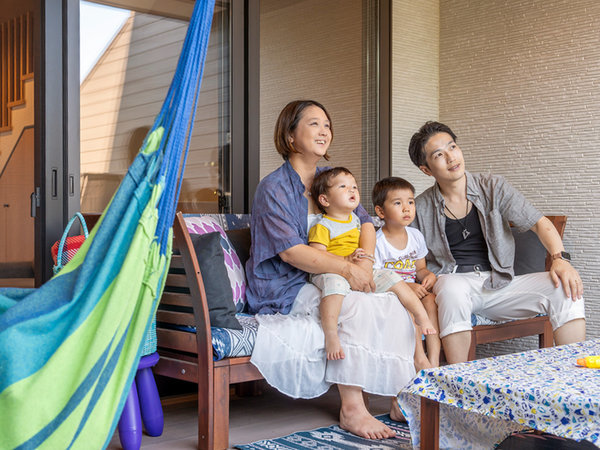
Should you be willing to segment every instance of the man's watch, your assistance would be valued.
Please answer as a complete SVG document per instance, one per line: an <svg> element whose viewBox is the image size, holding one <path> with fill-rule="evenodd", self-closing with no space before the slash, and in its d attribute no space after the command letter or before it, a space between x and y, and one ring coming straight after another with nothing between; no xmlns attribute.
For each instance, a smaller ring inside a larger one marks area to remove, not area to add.
<svg viewBox="0 0 600 450"><path fill-rule="evenodd" d="M553 254L552 256L552 260L561 259L571 262L571 257L569 253L564 251L561 251L561 252Z"/></svg>

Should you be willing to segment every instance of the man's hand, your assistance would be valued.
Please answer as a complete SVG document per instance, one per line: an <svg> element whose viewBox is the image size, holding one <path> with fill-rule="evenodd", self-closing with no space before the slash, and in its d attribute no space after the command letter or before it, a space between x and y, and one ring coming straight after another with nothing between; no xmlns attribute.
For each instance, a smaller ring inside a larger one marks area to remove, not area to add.
<svg viewBox="0 0 600 450"><path fill-rule="evenodd" d="M429 294L428 290L421 284L417 283L406 283L413 291L417 296L420 299L424 298L425 296Z"/></svg>
<svg viewBox="0 0 600 450"><path fill-rule="evenodd" d="M562 284L565 295L574 301L583 297L583 288L582 281L576 269L575 270L569 262L561 259L555 259L552 263L550 270L550 276L556 288L557 288Z"/></svg>
<svg viewBox="0 0 600 450"><path fill-rule="evenodd" d="M421 280L421 284L427 291L431 291L436 281L436 277L434 273L428 271L427 275Z"/></svg>
<svg viewBox="0 0 600 450"><path fill-rule="evenodd" d="M347 263L342 275L348 282L353 290L369 293L375 291L375 284L373 280L372 263L368 260L363 258L357 263Z"/></svg>

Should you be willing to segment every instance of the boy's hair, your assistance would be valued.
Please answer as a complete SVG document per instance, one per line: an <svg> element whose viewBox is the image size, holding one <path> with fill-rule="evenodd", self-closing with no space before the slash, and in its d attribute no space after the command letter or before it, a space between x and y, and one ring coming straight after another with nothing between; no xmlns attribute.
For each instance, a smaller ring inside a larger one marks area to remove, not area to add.
<svg viewBox="0 0 600 450"><path fill-rule="evenodd" d="M333 139L333 126L331 118L328 112L322 104L313 100L296 100L287 104L280 113L277 120L274 132L274 141L276 149L284 160L288 160L290 155L298 152L290 138L296 129L305 109L311 106L319 107L325 114L329 122L329 128L331 135L331 142ZM323 159L330 160L327 151Z"/></svg>
<svg viewBox="0 0 600 450"><path fill-rule="evenodd" d="M320 195L327 194L330 188L332 187L330 183L333 178L341 174L347 174L353 176L353 174L347 169L343 167L335 167L323 171L316 175L311 186L310 193L313 199L321 212L326 213L325 209L319 200Z"/></svg>
<svg viewBox="0 0 600 450"><path fill-rule="evenodd" d="M415 187L408 181L399 177L388 177L379 181L374 185L372 193L372 201L374 206L378 206L382 208L390 191L401 189L407 189L412 191L413 195L415 194Z"/></svg>
<svg viewBox="0 0 600 450"><path fill-rule="evenodd" d="M412 162L418 167L423 166L427 166L425 151L424 147L429 139L437 133L448 133L456 143L457 138L451 129L446 125L439 122L432 121L428 121L413 135L409 144L408 151Z"/></svg>

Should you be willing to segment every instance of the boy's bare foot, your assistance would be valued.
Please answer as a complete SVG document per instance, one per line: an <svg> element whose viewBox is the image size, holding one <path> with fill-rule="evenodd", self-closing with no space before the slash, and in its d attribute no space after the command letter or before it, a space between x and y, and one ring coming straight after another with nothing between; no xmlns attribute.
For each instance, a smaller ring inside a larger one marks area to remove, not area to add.
<svg viewBox="0 0 600 450"><path fill-rule="evenodd" d="M427 369L434 367L429 360L424 354L422 356L420 355L415 354L414 360L414 364L416 372L419 372L420 370Z"/></svg>
<svg viewBox="0 0 600 450"><path fill-rule="evenodd" d="M346 410L343 407L340 411L340 427L345 430L350 432L358 436L369 439L381 439L392 438L396 436L395 432L383 423L376 419L364 408L354 408Z"/></svg>
<svg viewBox="0 0 600 450"><path fill-rule="evenodd" d="M406 419L403 414L398 404L397 398L393 396L391 404L390 416L391 420L398 422L406 422Z"/></svg>
<svg viewBox="0 0 600 450"><path fill-rule="evenodd" d="M329 332L325 332L325 347L327 358L327 360L337 360L345 358L345 354L341 346L340 342L339 337L336 331Z"/></svg>
<svg viewBox="0 0 600 450"><path fill-rule="evenodd" d="M438 367L440 366L439 357L437 358L430 357L428 358L430 366L426 368L433 368Z"/></svg>

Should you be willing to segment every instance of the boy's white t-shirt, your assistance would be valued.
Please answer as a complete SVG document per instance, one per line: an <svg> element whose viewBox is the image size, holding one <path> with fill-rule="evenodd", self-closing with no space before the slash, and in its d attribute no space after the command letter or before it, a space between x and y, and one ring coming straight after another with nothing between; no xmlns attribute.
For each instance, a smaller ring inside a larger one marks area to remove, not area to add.
<svg viewBox="0 0 600 450"><path fill-rule="evenodd" d="M416 282L416 261L425 257L428 252L424 237L420 231L414 228L406 227L408 238L406 247L403 249L398 249L389 243L381 229L377 230L376 237L375 260L374 269L388 269L396 271L407 282Z"/></svg>

